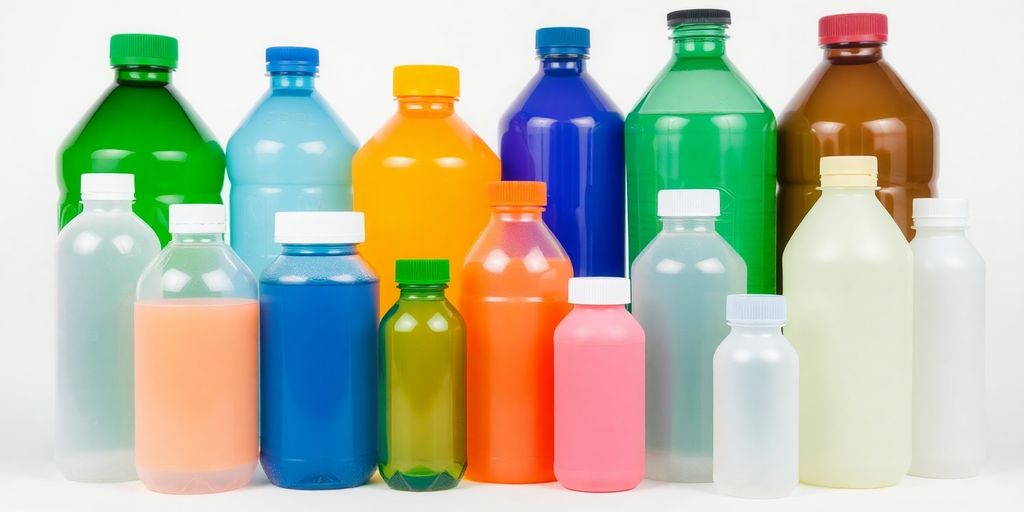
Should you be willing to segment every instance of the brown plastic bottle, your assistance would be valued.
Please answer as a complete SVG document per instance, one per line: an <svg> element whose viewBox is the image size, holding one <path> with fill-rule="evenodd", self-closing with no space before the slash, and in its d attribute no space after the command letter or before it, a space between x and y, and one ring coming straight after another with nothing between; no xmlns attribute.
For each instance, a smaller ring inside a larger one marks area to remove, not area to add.
<svg viewBox="0 0 1024 512"><path fill-rule="evenodd" d="M824 49L824 59L787 106L780 119L778 131L778 234L777 255L779 263L789 238L819 196L819 159L824 156L873 155L878 159L879 198L908 239L912 238L911 215L913 198L934 196L936 149L936 131L930 114L882 57L882 47L887 40L887 17L882 14L840 14L821 18L819 22L819 43Z"/></svg>

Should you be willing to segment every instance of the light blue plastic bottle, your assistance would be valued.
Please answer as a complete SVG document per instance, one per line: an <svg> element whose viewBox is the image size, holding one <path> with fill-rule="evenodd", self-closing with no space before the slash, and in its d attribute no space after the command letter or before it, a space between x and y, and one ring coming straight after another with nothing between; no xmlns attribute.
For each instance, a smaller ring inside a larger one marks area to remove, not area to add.
<svg viewBox="0 0 1024 512"><path fill-rule="evenodd" d="M315 89L314 85L319 63L318 49L301 47L271 47L266 49L266 68L270 78L270 88L227 143L227 172L231 183L230 212L231 246L257 276L282 250L274 241L274 215L280 211L343 211L352 209L351 160L359 145L358 140Z"/></svg>

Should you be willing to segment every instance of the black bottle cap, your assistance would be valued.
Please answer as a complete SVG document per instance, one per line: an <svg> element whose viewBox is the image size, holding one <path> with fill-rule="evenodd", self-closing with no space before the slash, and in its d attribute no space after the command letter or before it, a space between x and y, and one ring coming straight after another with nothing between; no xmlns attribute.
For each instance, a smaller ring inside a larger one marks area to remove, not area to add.
<svg viewBox="0 0 1024 512"><path fill-rule="evenodd" d="M708 9L691 9L679 10L671 12L667 15L667 23L670 28L680 25L691 24L714 24L731 25L731 15L730 11L721 9Z"/></svg>

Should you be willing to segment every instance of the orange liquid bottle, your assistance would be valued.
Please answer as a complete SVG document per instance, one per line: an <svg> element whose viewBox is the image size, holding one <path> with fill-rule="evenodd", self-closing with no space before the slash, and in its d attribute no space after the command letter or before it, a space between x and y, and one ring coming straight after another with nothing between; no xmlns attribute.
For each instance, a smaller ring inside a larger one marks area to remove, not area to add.
<svg viewBox="0 0 1024 512"><path fill-rule="evenodd" d="M542 182L509 182L491 183L487 196L492 208L491 220L468 255L463 272L464 284L459 306L467 325L467 478L478 481L504 483L553 482L553 332L569 310L567 285L573 274L571 261L541 218L546 202L546 185Z"/></svg>
<svg viewBox="0 0 1024 512"><path fill-rule="evenodd" d="M365 212L366 241L359 249L378 274L381 282L394 282L395 259L404 258L437 258L451 260L451 282L447 294L453 302L458 300L462 283L461 264L477 236L487 223L488 213L485 190L488 182L500 179L500 161L486 144L454 111L454 104L459 95L459 76L457 68L446 66L411 65L395 67L393 89L398 102L398 111L353 157L354 210ZM380 287L380 311L385 312L399 298L395 287Z"/></svg>

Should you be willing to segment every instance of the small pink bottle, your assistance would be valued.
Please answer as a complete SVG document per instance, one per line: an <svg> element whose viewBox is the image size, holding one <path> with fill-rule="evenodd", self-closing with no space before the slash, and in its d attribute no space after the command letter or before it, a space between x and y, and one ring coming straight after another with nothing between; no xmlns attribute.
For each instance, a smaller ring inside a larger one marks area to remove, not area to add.
<svg viewBox="0 0 1024 512"><path fill-rule="evenodd" d="M558 481L567 489L590 492L612 492L633 489L644 476L645 427L644 334L642 327L623 307L630 301L630 283L626 278L589 277L571 279L568 285L569 302L575 306L554 332L554 413L555 443L554 472Z"/></svg>

